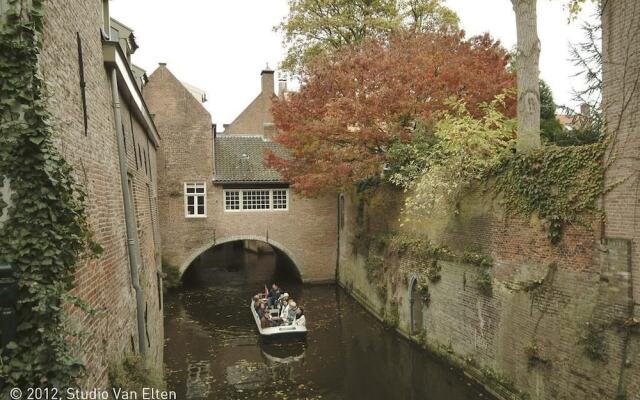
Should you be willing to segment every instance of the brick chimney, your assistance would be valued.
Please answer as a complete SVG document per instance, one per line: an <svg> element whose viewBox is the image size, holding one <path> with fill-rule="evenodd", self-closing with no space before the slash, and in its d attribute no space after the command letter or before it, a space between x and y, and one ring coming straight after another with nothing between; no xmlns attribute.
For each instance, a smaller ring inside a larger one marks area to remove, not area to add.
<svg viewBox="0 0 640 400"><path fill-rule="evenodd" d="M287 81L285 77L283 76L279 78L278 85L278 97L282 99L284 95L287 90Z"/></svg>
<svg viewBox="0 0 640 400"><path fill-rule="evenodd" d="M264 138L267 140L272 140L277 132L274 123L266 122L263 125Z"/></svg>
<svg viewBox="0 0 640 400"><path fill-rule="evenodd" d="M261 79L262 93L270 96L275 94L274 91L274 71L267 66L267 69L262 70L261 75Z"/></svg>

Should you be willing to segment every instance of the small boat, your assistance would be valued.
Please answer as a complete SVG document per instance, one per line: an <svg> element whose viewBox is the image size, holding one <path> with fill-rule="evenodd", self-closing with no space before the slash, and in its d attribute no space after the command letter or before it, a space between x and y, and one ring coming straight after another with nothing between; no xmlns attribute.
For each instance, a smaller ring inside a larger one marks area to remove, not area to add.
<svg viewBox="0 0 640 400"><path fill-rule="evenodd" d="M262 329L260 319L256 311L254 302L252 299L250 306L251 311L257 326L259 332L262 337L275 338L304 337L307 332L306 326L294 325L286 325L263 328ZM270 309L269 311L272 315L277 316L277 309Z"/></svg>

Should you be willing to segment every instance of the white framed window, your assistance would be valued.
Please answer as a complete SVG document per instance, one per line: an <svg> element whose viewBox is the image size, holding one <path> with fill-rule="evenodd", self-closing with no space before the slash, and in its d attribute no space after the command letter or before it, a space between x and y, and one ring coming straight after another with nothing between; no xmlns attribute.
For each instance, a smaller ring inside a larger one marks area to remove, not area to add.
<svg viewBox="0 0 640 400"><path fill-rule="evenodd" d="M185 208L185 217L190 218L201 218L206 217L206 183L185 183L184 186Z"/></svg>
<svg viewBox="0 0 640 400"><path fill-rule="evenodd" d="M288 189L228 189L223 191L224 201L224 210L228 212L249 211L266 211L270 210L281 211L287 211L289 204L289 193Z"/></svg>
<svg viewBox="0 0 640 400"><path fill-rule="evenodd" d="M274 189L272 192L272 203L273 209L280 210L286 210L288 207L288 189Z"/></svg>

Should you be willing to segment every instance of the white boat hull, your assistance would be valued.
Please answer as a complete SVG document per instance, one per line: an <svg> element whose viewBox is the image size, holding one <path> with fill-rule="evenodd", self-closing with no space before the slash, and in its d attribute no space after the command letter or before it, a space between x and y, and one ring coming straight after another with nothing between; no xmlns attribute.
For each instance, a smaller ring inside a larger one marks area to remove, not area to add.
<svg viewBox="0 0 640 400"><path fill-rule="evenodd" d="M251 312L253 316L258 330L261 336L266 337L274 338L281 337L300 336L304 336L307 332L306 326L294 325L286 325L273 327L263 328L262 329L260 319L255 309L253 299L250 305Z"/></svg>

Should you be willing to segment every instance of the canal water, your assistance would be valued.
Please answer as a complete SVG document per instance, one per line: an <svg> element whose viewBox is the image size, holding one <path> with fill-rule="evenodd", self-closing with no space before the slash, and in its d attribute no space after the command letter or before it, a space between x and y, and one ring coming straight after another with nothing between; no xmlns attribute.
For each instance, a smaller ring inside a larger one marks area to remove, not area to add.
<svg viewBox="0 0 640 400"><path fill-rule="evenodd" d="M303 286L287 279L287 267L282 265L283 255L269 252L248 252L238 245L212 249L194 263L185 276L183 287L165 296L165 359L169 389L176 391L179 399L369 399L422 399L439 400L490 399L488 394L453 369L433 359L425 352L387 329L337 286ZM306 341L267 343L260 339L249 306L250 296L264 289L264 282L279 281L296 301L304 306L309 331Z"/></svg>

